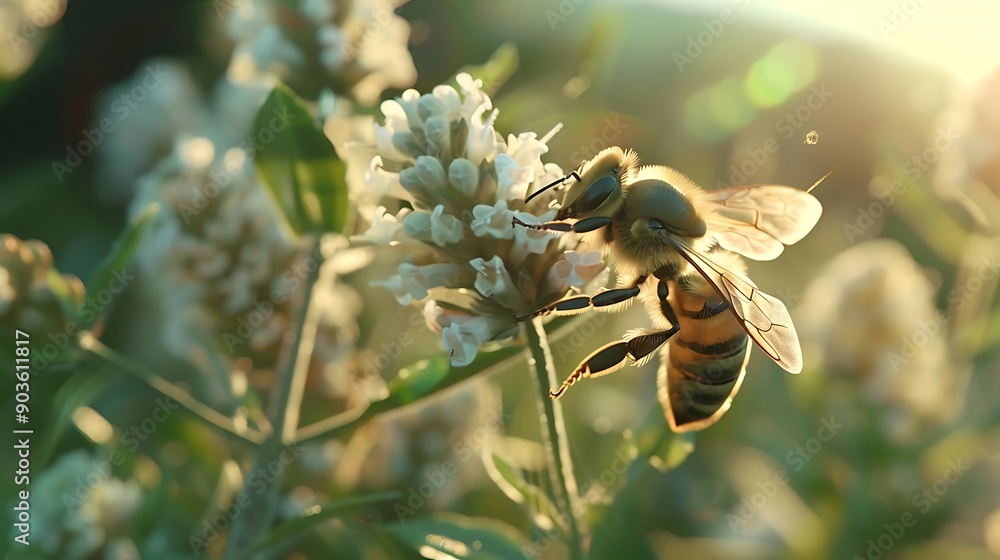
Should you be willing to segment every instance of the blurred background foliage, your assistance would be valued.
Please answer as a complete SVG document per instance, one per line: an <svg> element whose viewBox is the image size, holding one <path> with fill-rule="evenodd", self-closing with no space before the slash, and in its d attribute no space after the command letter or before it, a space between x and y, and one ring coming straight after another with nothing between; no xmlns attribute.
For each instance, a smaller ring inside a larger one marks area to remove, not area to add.
<svg viewBox="0 0 1000 560"><path fill-rule="evenodd" d="M791 2L414 1L399 6L417 75L393 74L424 93L469 68L500 109L497 130L545 132L562 122L545 158L568 170L609 144L635 148L646 163L671 164L705 187L774 182L806 188L834 169L815 191L825 214L812 234L771 263L748 263L752 279L792 308L806 360L805 372L792 378L756 351L735 406L716 426L696 435L670 435L655 395L655 363L577 385L562 402L589 526L592 558L986 558L1000 556L999 416L1000 314L995 296L1000 254L1000 80L991 28L997 8L976 3L852 2L801 8ZM0 26L10 41L0 49L0 230L11 234L0 249L5 357L14 327L32 331L38 350L67 319L84 297L79 279L103 278L113 244L151 201L168 208L191 183L190 162L203 157L204 146L187 143L173 168L163 163L184 133L212 139L217 157L245 136L268 89L264 81L233 97L220 84L246 42L226 19L243 1L144 3L109 0L66 8L54 0L13 0L0 5ZM359 420L302 446L283 483L272 552L284 558L564 558L568 555L544 495L537 415L524 355L511 346L487 352L469 368L452 368L417 307L401 307L369 283L395 271L401 255L377 250L366 257L347 255L331 281L340 313L325 317L302 410L303 426L375 400ZM136 439L123 438L157 406L157 393L107 363L70 353L33 378L32 523L40 548L25 558L180 558L192 556L190 543L243 486L250 450L180 413ZM218 206L220 226L165 236L171 225L156 217L128 269L135 275L93 328L100 341L249 426L259 427L297 300L276 311L274 328L235 353L190 325L232 332L267 274L291 269L309 247L282 225L245 161ZM312 110L324 111L324 89L355 114L377 115L378 100L399 95L408 84L390 81L362 89L349 71L329 76L311 61L280 76ZM555 367L566 374L590 351L649 321L639 305L622 313L549 322ZM62 175L52 166L116 108L113 100L152 65L165 64L170 76L81 165ZM208 246L235 256L260 246L265 270L213 271L200 257ZM274 1L290 36L303 25L294 14L322 12L322 2ZM107 460L115 464L75 509L64 498ZM298 531L294 522L315 505L340 503ZM192 249L192 260L171 262L168 249L179 242ZM281 43L274 43L254 60L280 59ZM490 371L446 391L435 391L481 369ZM224 538L208 543L206 554L222 555ZM361 210L342 232L361 233ZM13 410L13 394L4 389L5 410ZM374 206L353 190L352 204ZM428 481L435 490L413 502Z"/></svg>

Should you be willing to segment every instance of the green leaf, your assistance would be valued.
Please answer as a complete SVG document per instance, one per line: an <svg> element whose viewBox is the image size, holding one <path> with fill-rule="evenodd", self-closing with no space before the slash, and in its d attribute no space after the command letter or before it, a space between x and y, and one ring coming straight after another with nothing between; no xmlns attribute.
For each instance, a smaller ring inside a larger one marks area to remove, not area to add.
<svg viewBox="0 0 1000 560"><path fill-rule="evenodd" d="M115 278L124 273L125 267L129 264L143 237L159 210L159 205L154 203L147 206L128 226L117 239L110 253L97 268L86 287L88 294L98 291L107 290L113 293L111 287L113 282L122 283ZM100 316L96 314L88 322L81 319L84 329L90 329Z"/></svg>
<svg viewBox="0 0 1000 560"><path fill-rule="evenodd" d="M447 376L450 366L448 356L439 356L432 359L421 360L410 366L400 370L397 376L389 385L389 393L401 404L406 404L412 402L429 393Z"/></svg>
<svg viewBox="0 0 1000 560"><path fill-rule="evenodd" d="M337 156L332 144L321 129L305 104L286 85L278 85L268 96L256 116L252 133L261 146L254 152L254 160L261 175L292 229L299 233L310 231L343 232L347 223L348 195L345 178L346 166Z"/></svg>
<svg viewBox="0 0 1000 560"><path fill-rule="evenodd" d="M84 367L77 373L68 378L59 389L55 396L52 410L56 411L56 415L47 425L38 448L42 465L47 463L49 457L72 418L73 413L80 407L90 405L107 390L114 376L93 367Z"/></svg>
<svg viewBox="0 0 1000 560"><path fill-rule="evenodd" d="M401 492L394 491L381 493L351 497L311 509L308 514L285 522L274 529L243 556L247 559L259 554L280 549L285 546L293 544L315 529L321 524L331 520L343 518L345 525L356 531L367 531L370 524L373 530L377 529L381 520L377 511L369 508L373 504L399 500L404 496ZM360 514L360 519L353 519L352 514ZM368 517L372 517L370 523Z"/></svg>
<svg viewBox="0 0 1000 560"><path fill-rule="evenodd" d="M515 502L522 505L534 515L540 515L555 524L560 518L558 510L543 489L527 480L524 475L525 472L537 473L540 481L544 467L544 452L540 444L507 437L502 444L492 449L483 458L487 473L501 491ZM536 525L540 525L540 520L536 519Z"/></svg>
<svg viewBox="0 0 1000 560"><path fill-rule="evenodd" d="M506 560L525 557L523 549L530 546L527 540L512 527L497 520L482 518L473 518L451 513L443 513L428 517L386 526L383 531L402 544L418 552L425 558L435 558L450 557L460 560ZM445 557L439 553L450 555Z"/></svg>
<svg viewBox="0 0 1000 560"><path fill-rule="evenodd" d="M489 96L494 96L519 67L519 55L515 43L508 42L501 45L490 57L485 63L478 65L470 65L462 67L456 74L467 73L474 79L481 79L483 83L482 90ZM457 82L453 76L449 83L457 86Z"/></svg>

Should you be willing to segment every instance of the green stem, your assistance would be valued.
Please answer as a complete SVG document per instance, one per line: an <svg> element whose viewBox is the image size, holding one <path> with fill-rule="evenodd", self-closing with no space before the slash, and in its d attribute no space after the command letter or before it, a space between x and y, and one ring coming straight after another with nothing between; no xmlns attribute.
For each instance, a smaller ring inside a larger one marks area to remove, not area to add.
<svg viewBox="0 0 1000 560"><path fill-rule="evenodd" d="M274 521L280 496L283 474L287 468L287 453L296 457L298 453L294 438L297 427L308 369L313 351L320 312L312 305L315 286L324 260L317 240L310 255L319 262L310 272L305 285L305 291L296 326L296 335L270 404L269 419L273 429L256 451L252 468L245 475L243 493L253 501L234 522L229 536L227 558L238 558L270 529ZM256 488L262 478L269 484L263 492ZM273 469L268 468L281 463L278 475L272 477ZM267 475L254 476L255 473L267 473Z"/></svg>
<svg viewBox="0 0 1000 560"><path fill-rule="evenodd" d="M235 438L240 441L256 445L263 441L263 435L250 428L237 426L233 419L198 400L185 390L158 375L124 355L120 354L104 344L88 333L82 333L79 340L82 349L131 375L172 400L205 422L221 431L227 436Z"/></svg>
<svg viewBox="0 0 1000 560"><path fill-rule="evenodd" d="M584 524L580 518L583 510L580 504L578 487L576 481L561 406L558 400L550 398L549 393L559 384L553 364L551 353L541 318L535 318L529 323L524 323L530 354L529 365L534 366L535 373L533 377L537 389L539 410L544 426L542 430L542 440L556 504L564 512L569 530L569 550L571 559L578 560L583 559L583 532Z"/></svg>

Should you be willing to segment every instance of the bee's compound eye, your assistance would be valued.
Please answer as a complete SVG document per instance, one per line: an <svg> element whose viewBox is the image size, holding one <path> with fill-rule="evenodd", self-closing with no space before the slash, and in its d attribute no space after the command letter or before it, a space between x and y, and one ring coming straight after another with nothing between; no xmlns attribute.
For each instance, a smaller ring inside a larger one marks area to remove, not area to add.
<svg viewBox="0 0 1000 560"><path fill-rule="evenodd" d="M580 213L586 213L594 211L603 204L614 191L620 187L619 180L617 174L603 176L588 186L586 188L574 205Z"/></svg>

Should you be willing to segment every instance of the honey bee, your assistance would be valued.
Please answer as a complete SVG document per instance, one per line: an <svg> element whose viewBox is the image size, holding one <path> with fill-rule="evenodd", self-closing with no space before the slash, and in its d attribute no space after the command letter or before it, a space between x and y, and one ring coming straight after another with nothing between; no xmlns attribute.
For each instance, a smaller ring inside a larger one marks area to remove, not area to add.
<svg viewBox="0 0 1000 560"><path fill-rule="evenodd" d="M636 153L611 146L575 171L528 197L575 180L565 194L554 221L530 225L514 217L513 225L546 231L588 233L583 239L609 250L618 278L617 287L589 295L571 295L516 319L520 321L551 313L565 316L590 310L616 310L643 294L655 328L629 331L621 341L605 345L588 356L550 397L557 398L579 379L608 374L630 364L645 364L661 346L662 362L658 376L659 396L673 431L700 430L714 423L725 413L741 384L749 354L750 339L785 370L798 374L802 368L801 352L794 326L783 302L759 290L747 276L739 255L756 260L772 260L811 231L823 212L820 202L807 192L787 186L771 185L740 186L706 191L675 169L664 166L640 166Z"/></svg>

